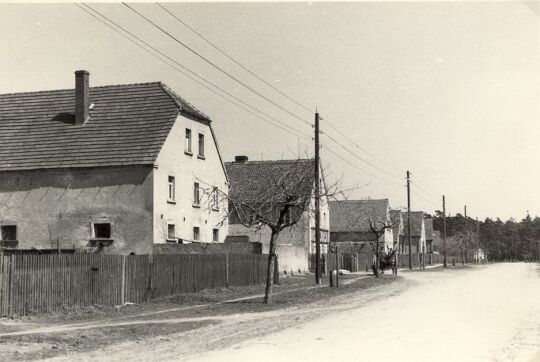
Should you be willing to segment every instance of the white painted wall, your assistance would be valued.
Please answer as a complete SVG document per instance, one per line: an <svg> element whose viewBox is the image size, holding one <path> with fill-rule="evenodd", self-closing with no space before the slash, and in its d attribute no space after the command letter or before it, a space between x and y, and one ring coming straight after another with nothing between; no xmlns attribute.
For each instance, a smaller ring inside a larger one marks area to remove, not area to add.
<svg viewBox="0 0 540 362"><path fill-rule="evenodd" d="M219 211L213 210L210 206L210 196L208 192L212 186L217 186L221 193L228 193L228 186L225 173L220 158L218 149L209 125L180 115L176 120L157 158L154 173L154 243L162 243L166 242L168 222L174 224L176 237L186 240L193 240L193 227L200 227L200 242L212 242L214 228L219 229L219 242L223 242L228 232L227 220L225 216L226 200L222 194L219 198ZM175 203L168 203L168 176L175 176ZM199 182L201 189L201 198L200 207L193 207L193 193L194 182ZM192 137L192 155L185 154L185 128L191 129ZM204 160L198 157L198 133L204 134Z"/></svg>

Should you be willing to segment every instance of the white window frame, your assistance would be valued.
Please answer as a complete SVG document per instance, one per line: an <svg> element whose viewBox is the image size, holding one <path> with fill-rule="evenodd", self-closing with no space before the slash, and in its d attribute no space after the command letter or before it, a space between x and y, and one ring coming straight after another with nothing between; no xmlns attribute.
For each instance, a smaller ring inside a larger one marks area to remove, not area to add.
<svg viewBox="0 0 540 362"><path fill-rule="evenodd" d="M193 206L196 207L200 207L200 185L198 182L194 182L193 187Z"/></svg>
<svg viewBox="0 0 540 362"><path fill-rule="evenodd" d="M91 222L91 239L94 240L114 240L114 225L111 221L107 220L96 220L98 221ZM98 224L109 224L110 226L110 237L108 238L100 238L96 237L95 230L95 225Z"/></svg>
<svg viewBox="0 0 540 362"><path fill-rule="evenodd" d="M212 209L216 211L220 210L219 209L219 190L217 186L215 186L213 187L212 198Z"/></svg>
<svg viewBox="0 0 540 362"><path fill-rule="evenodd" d="M170 202L174 203L175 201L175 177L171 175L168 175L168 202Z"/></svg>
<svg viewBox="0 0 540 362"><path fill-rule="evenodd" d="M192 155L192 131L190 128L186 128L185 131L185 135L184 139L185 141L184 148L184 152L189 155Z"/></svg>
<svg viewBox="0 0 540 362"><path fill-rule="evenodd" d="M204 133L198 133L198 158L204 159L205 157L205 138ZM201 146L202 144L202 148Z"/></svg>
<svg viewBox="0 0 540 362"><path fill-rule="evenodd" d="M167 223L167 231L166 240L169 241L176 241L176 225L173 223ZM173 226L173 234L174 234L172 238L170 236L169 231L170 233L169 227L172 226Z"/></svg>

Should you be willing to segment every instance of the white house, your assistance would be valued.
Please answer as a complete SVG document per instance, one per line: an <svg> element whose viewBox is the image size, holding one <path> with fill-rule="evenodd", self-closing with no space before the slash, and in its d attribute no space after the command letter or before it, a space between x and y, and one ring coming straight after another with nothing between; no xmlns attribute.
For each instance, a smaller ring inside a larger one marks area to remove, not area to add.
<svg viewBox="0 0 540 362"><path fill-rule="evenodd" d="M89 72L78 70L75 74L75 89L6 94L0 96L0 246L23 249L96 249L104 252L127 253L150 253L155 243L187 241L223 242L227 233L227 223L218 198L214 199L211 190L227 193L228 182L210 119L160 82L94 87L89 87Z"/></svg>

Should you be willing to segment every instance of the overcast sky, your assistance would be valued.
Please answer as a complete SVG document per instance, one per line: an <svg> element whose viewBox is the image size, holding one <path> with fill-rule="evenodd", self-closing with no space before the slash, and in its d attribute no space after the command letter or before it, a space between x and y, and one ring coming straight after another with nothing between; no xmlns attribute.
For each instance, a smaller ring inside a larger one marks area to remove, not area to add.
<svg viewBox="0 0 540 362"><path fill-rule="evenodd" d="M311 137L315 106L322 115L322 155L328 180L341 180L343 188L358 186L350 198L389 198L393 207L406 206L405 170L411 170L413 186L412 209L430 212L441 208L441 194L446 194L448 211L455 215L467 203L469 216L522 219L528 210L533 215L540 215L540 30L539 3L500 2L316 3L169 3L165 7L263 79L312 111L307 111L287 99L226 58L155 4L132 4L133 7L205 57L289 112L284 112L210 66L121 4L95 4L91 6L168 55L179 63L252 106ZM0 4L0 93L71 88L74 84L73 70L88 69L91 86L156 81L162 81L211 117L225 161L244 153L250 160L292 158L314 152L311 141L276 127L233 105L126 40L73 4L35 5ZM331 122L346 138L329 126Z"/></svg>

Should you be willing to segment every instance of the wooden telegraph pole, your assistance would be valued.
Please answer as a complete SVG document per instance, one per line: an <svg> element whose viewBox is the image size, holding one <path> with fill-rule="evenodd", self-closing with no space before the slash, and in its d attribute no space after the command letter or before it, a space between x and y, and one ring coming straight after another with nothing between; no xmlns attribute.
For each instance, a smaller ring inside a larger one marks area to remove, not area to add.
<svg viewBox="0 0 540 362"><path fill-rule="evenodd" d="M467 207L468 206L464 205L464 209L465 225L465 250L464 255L462 255L463 260L463 264L467 263L467 251L468 237L467 218Z"/></svg>
<svg viewBox="0 0 540 362"><path fill-rule="evenodd" d="M480 256L479 253L479 225L478 217L476 217L476 256L477 254L476 261L478 263L480 263L479 256Z"/></svg>
<svg viewBox="0 0 540 362"><path fill-rule="evenodd" d="M319 136L319 115L316 111L315 116L315 182L315 232L316 254L316 265L315 272L316 284L321 284L321 261L320 238L320 197L319 156L320 145Z"/></svg>
<svg viewBox="0 0 540 362"><path fill-rule="evenodd" d="M447 262L447 257L446 238L446 216L445 199L445 195L442 196L443 208L443 267L446 268L448 267Z"/></svg>
<svg viewBox="0 0 540 362"><path fill-rule="evenodd" d="M407 203L408 225L408 251L409 269L412 270L412 265L411 244L411 213L410 192L410 172L408 171L406 172L407 184Z"/></svg>

